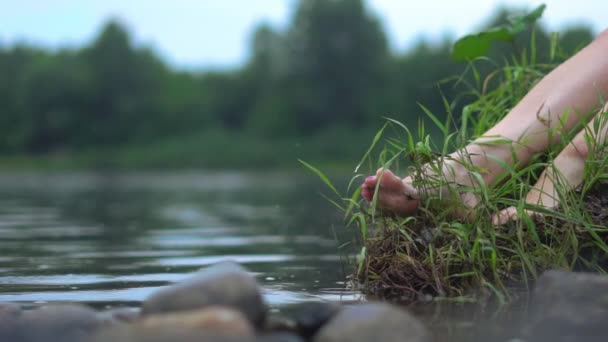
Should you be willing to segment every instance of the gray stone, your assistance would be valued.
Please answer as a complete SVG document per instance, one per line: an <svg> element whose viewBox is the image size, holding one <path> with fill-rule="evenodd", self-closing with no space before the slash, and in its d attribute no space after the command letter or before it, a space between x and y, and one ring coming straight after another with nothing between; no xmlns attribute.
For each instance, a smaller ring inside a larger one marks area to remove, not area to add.
<svg viewBox="0 0 608 342"><path fill-rule="evenodd" d="M262 327L265 319L266 311L266 306L255 278L239 265L231 262L223 262L207 268L188 279L160 290L152 295L143 303L142 314L146 315L171 312L193 310L216 305L230 307L242 312L256 327Z"/></svg>
<svg viewBox="0 0 608 342"><path fill-rule="evenodd" d="M22 310L20 305L8 303L3 303L1 304L0 305L0 321L7 319L11 319L21 315Z"/></svg>
<svg viewBox="0 0 608 342"><path fill-rule="evenodd" d="M114 324L123 322L132 322L136 320L140 317L140 309L136 308L124 307L120 307L102 311L97 314L99 321L106 325L110 324Z"/></svg>
<svg viewBox="0 0 608 342"><path fill-rule="evenodd" d="M288 317L276 315L271 315L267 317L263 331L270 332L293 332L293 333L297 332L297 327L296 322L292 319Z"/></svg>
<svg viewBox="0 0 608 342"><path fill-rule="evenodd" d="M211 334L219 336L249 338L255 337L255 330L250 322L244 316L241 312L227 307L212 306L196 310L175 312L164 314L159 314L146 316L135 324L145 327L157 328L168 327L166 328L180 327L186 330L198 330L203 333Z"/></svg>
<svg viewBox="0 0 608 342"><path fill-rule="evenodd" d="M256 342L305 342L305 339L295 334L287 332L278 332L276 333L271 333L262 335L257 338Z"/></svg>
<svg viewBox="0 0 608 342"><path fill-rule="evenodd" d="M72 342L80 342L95 332L100 325L95 311L87 307L80 305L51 305L31 310L25 310L8 321L3 321L0 325L0 341L25 342L51 341Z"/></svg>
<svg viewBox="0 0 608 342"><path fill-rule="evenodd" d="M4 304L0 306L0 341L11 341L16 340L16 338L20 332L17 332L19 319L22 313L21 309L11 304Z"/></svg>
<svg viewBox="0 0 608 342"><path fill-rule="evenodd" d="M145 326L137 324L118 324L101 330L85 342L255 342L255 338L251 337L220 336L201 332L200 330L187 328L180 326Z"/></svg>
<svg viewBox="0 0 608 342"><path fill-rule="evenodd" d="M407 311L399 307L384 303L374 303L370 304L364 304L345 307L316 334L313 341L318 342L336 342L340 341L361 342L379 341L388 342L425 342L430 341L430 335L424 325Z"/></svg>
<svg viewBox="0 0 608 342"><path fill-rule="evenodd" d="M341 306L334 303L314 302L312 303L306 303L299 305L293 316L293 319L295 323L298 334L306 338L310 338L316 334L318 330L337 314L340 310Z"/></svg>
<svg viewBox="0 0 608 342"><path fill-rule="evenodd" d="M529 323L526 329L526 335L535 341L608 341L608 276L591 273L578 273L558 271L547 271L537 281L533 294L533 298L530 306L531 312Z"/></svg>

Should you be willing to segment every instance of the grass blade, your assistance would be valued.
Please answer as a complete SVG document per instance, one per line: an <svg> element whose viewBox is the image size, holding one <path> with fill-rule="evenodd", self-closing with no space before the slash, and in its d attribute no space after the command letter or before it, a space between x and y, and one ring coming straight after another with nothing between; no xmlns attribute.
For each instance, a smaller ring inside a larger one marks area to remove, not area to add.
<svg viewBox="0 0 608 342"><path fill-rule="evenodd" d="M317 175L334 193L335 194L340 197L339 193L335 187L326 175L318 169L306 162L300 159L298 159L298 161L311 171Z"/></svg>

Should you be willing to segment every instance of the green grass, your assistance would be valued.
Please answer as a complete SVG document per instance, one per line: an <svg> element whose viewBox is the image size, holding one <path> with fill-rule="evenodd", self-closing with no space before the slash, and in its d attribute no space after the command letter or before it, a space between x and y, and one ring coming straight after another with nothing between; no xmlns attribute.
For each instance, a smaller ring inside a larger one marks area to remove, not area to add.
<svg viewBox="0 0 608 342"><path fill-rule="evenodd" d="M342 193L318 170L309 165L337 195L332 201L344 213L347 226L359 232L360 252L354 272L356 279L364 292L393 300L409 302L431 297L440 300L469 301L488 294L502 302L510 300L514 288L529 287L544 269L558 268L567 270L582 269L604 272L608 254L608 220L604 212L608 199L601 190L606 188L602 181L608 177L606 146L597 144L590 131L591 126L597 132L608 123L608 112L601 115L585 127L590 156L585 165L584 183L574 191L564 184L559 170L554 169L560 206L553 210L525 203L524 197L546 167L551 167L553 159L572 138L573 132L564 132L559 124L547 134L560 137L560 143L553 145L549 151L536 155L524 167L515 160L514 167L501 162L506 172L494 186L487 186L480 175L485 171L473 165L465 155L458 160L476 181L476 186L459 186L435 175L442 174L442 163L449 159L448 153L458 150L493 126L548 72L556 66L552 63L542 64L536 62L535 49L510 60L484 76L479 70L479 65L493 62L481 57L470 64L467 75L460 78L458 82L467 82L469 91L465 96L476 98L464 110L458 120L452 115L453 103L445 100L446 120L422 107L420 112L430 118L443 135L442 139L432 139L424 125L420 124L414 129L393 119L388 118L355 170L348 188ZM416 175L416 185L424 194L421 207L413 217L399 217L385 215L377 209L376 196L369 204L360 197L360 185L366 175L374 173L377 167L389 168L401 175L407 173ZM491 215L509 206L515 206L521 219L503 226L493 226ZM474 194L480 201L470 219L461 219L466 209L459 198L464 193ZM513 151L522 147L500 139L496 139L489 144L506 144ZM525 215L527 209L542 214L542 218Z"/></svg>

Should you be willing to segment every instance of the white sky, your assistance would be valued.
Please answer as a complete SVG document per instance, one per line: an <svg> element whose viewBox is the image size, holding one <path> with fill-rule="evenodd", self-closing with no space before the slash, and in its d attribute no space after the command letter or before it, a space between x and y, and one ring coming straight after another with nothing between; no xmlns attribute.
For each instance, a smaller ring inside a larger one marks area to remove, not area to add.
<svg viewBox="0 0 608 342"><path fill-rule="evenodd" d="M169 1L153 0L0 0L0 44L24 41L50 47L77 46L90 41L97 33L104 21L111 17L118 17L128 24L130 30L137 42L153 46L158 51L173 65L186 68L232 67L240 64L247 58L249 36L259 22L265 21L280 29L285 27L292 12L294 0L173 0ZM557 29L567 25L582 23L588 24L597 32L608 27L608 0L553 0L539 1L505 0L501 1L489 0L368 0L368 5L382 20L394 51L401 51L421 36L431 39L437 39L446 35L458 36L472 31L499 6L503 5L533 8L542 2L548 5L542 21L551 29Z"/></svg>

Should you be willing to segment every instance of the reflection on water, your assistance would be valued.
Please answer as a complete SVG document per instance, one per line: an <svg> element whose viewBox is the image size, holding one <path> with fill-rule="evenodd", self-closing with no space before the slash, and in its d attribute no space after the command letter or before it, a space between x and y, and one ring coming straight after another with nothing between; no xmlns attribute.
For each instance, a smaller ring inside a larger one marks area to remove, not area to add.
<svg viewBox="0 0 608 342"><path fill-rule="evenodd" d="M290 178L285 175L230 173L205 174L193 173L152 174L6 174L0 177L0 302L37 302L76 301L100 306L113 305L136 305L159 287L182 279L198 269L225 259L232 259L246 266L263 285L267 301L274 307L312 300L352 300L359 296L345 289L344 281L349 270L344 268L343 256L350 252L337 247L351 238L334 210L317 194L321 187L315 178Z"/></svg>
<svg viewBox="0 0 608 342"><path fill-rule="evenodd" d="M344 255L352 255L353 251L337 247L353 239L352 233L343 228L340 214L318 194L325 190L317 179L281 175L225 173L219 174L174 173L170 174L67 174L50 175L24 174L0 175L0 302L32 303L65 301L86 303L100 308L121 305L136 306L159 287L182 279L199 269L225 259L232 259L246 266L258 279L273 310L290 310L290 304L321 300L350 301L360 299L360 294L345 289L345 281L352 268L344 262ZM525 309L494 311L486 307L449 304L445 305L425 305L413 308L441 340L462 341L506 341L515 336L525 317Z"/></svg>

